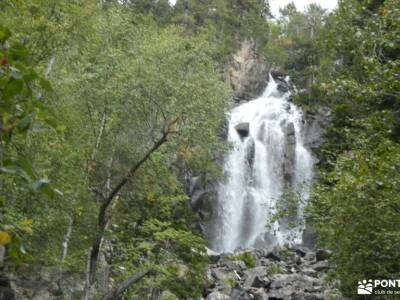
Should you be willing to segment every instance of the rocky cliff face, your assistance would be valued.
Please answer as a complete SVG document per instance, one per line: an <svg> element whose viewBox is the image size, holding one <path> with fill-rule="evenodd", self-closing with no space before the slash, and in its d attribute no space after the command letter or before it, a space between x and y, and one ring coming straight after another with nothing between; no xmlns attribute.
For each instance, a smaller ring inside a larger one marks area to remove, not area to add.
<svg viewBox="0 0 400 300"><path fill-rule="evenodd" d="M267 63L257 51L254 41L248 40L242 41L241 47L235 55L234 55L228 72L227 79L231 86L234 94L234 102L247 101L261 94L267 83L268 79L269 67Z"/></svg>
<svg viewBox="0 0 400 300"><path fill-rule="evenodd" d="M208 273L209 286L205 290L205 300L246 300L250 299L263 300L271 299L278 300L300 300L337 299L341 298L337 289L326 282L326 274L329 269L328 259L330 255L330 251L322 250L312 251L307 248L298 246L290 248L277 248L253 250L229 255L209 254L214 263L210 267Z"/></svg>

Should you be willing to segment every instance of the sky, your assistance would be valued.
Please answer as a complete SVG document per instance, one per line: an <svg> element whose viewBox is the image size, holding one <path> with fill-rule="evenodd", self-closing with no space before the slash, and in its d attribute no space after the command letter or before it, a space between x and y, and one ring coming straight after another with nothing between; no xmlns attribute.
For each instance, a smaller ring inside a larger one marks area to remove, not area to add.
<svg viewBox="0 0 400 300"><path fill-rule="evenodd" d="M296 5L297 9L303 11L305 7L312 3L314 3L318 4L323 8L331 10L335 8L337 4L337 0L270 0L271 10L272 14L276 16L279 14L279 8L285 7L288 3L292 2Z"/></svg>
<svg viewBox="0 0 400 300"><path fill-rule="evenodd" d="M303 11L305 7L311 3L317 3L322 7L327 9L331 9L335 8L337 4L337 0L270 0L271 8L272 13L276 16L279 12L279 8L283 7L287 4L293 1L298 9ZM169 0L169 1L173 6L176 2L176 0Z"/></svg>

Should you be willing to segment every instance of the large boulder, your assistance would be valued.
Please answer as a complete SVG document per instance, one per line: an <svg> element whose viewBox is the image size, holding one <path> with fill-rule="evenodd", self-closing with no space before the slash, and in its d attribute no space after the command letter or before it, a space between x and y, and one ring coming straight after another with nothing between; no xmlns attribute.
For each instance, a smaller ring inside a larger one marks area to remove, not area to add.
<svg viewBox="0 0 400 300"><path fill-rule="evenodd" d="M326 127L329 122L330 122L331 118L331 113L328 107L320 107L317 109L303 108L304 114L304 118L305 122L304 122L302 130L303 134L303 140L304 146L313 150L317 149L321 146L324 141L323 135Z"/></svg>
<svg viewBox="0 0 400 300"><path fill-rule="evenodd" d="M235 126L235 129L242 138L249 136L249 126L250 124L246 122L247 123L240 123Z"/></svg>

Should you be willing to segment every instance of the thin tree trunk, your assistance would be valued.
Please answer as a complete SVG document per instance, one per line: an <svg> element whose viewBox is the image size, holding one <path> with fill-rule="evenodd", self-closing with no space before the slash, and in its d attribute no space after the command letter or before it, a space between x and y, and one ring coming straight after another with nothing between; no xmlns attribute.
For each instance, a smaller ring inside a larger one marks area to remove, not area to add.
<svg viewBox="0 0 400 300"><path fill-rule="evenodd" d="M53 68L55 61L55 56L53 55L50 60L45 73L45 78L48 78Z"/></svg>
<svg viewBox="0 0 400 300"><path fill-rule="evenodd" d="M117 196L121 190L134 176L138 170L151 156L157 150L167 141L170 134L175 133L172 129L173 125L178 121L178 117L167 123L161 133L161 136L139 161L133 165L129 171L115 187L109 192L108 196L104 199L99 211L98 218L98 231L93 241L90 253L89 264L88 280L86 289L90 290L92 285L94 284L97 267L98 259L105 230L109 219L108 212L110 205Z"/></svg>
<svg viewBox="0 0 400 300"><path fill-rule="evenodd" d="M66 234L65 232L64 238L62 244L62 250L59 267L59 274L58 285L60 289L61 290L62 290L62 286L61 284L63 280L63 269L66 258L68 254L69 244L73 230L75 219L74 220L74 215L70 216L69 215L69 219ZM72 202L71 206L74 207L75 202L75 198L73 198L71 202Z"/></svg>
<svg viewBox="0 0 400 300"><path fill-rule="evenodd" d="M68 252L69 243L72 232L73 227L74 219L75 218L71 217L70 218L66 234L65 234L63 243L62 244L62 254L60 262L62 268L63 263L64 263L67 256Z"/></svg>
<svg viewBox="0 0 400 300"><path fill-rule="evenodd" d="M98 147L99 148L103 134L105 128L107 116L106 112L103 112L103 113L100 126L98 136L97 134L96 142L91 155L91 161L95 161L95 158Z"/></svg>
<svg viewBox="0 0 400 300"><path fill-rule="evenodd" d="M60 261L59 270L58 286L60 290L62 290L63 274L63 266L68 253L68 251L69 243L72 232L74 222L74 218L72 217L70 217L68 225L66 235L65 233L64 239L62 245L62 253Z"/></svg>
<svg viewBox="0 0 400 300"><path fill-rule="evenodd" d="M89 300L90 298L91 289L90 276L90 263L91 251L89 251L88 254L86 270L85 275L85 283L84 294L82 300Z"/></svg>

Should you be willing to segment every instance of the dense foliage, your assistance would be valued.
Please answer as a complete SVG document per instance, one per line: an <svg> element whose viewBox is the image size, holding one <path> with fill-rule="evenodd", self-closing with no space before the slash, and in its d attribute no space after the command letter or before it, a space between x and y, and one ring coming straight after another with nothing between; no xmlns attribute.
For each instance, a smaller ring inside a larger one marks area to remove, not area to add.
<svg viewBox="0 0 400 300"><path fill-rule="evenodd" d="M65 270L85 272L89 251L100 263L93 272L101 268L102 254L93 253L96 245L120 255L108 256L109 252L101 250L111 267L112 277L118 282L146 268L154 270L150 279L134 289L136 294L168 289L179 297L193 297L201 294L208 259L205 255L205 243L194 226L196 218L190 210L185 191L186 172L207 172L211 178L220 172L212 158L222 149L217 137L229 97L229 91L213 58L216 50L205 34L188 35L179 25L158 26L155 21L138 11L111 2L101 6L88 2L82 8L75 2L59 1L50 4L39 1L12 5L2 4L2 21L15 33L8 42L10 30L2 27L1 86L2 197L3 201L1 244L7 246L5 270L12 270L23 253L14 251L14 243L27 255L24 260ZM29 66L36 65L52 83L53 88ZM25 54L25 48L13 45L19 42L34 50ZM37 122L33 123L34 118L49 124L48 128ZM33 185L26 187L22 179ZM11 158L16 166L11 170ZM97 285L95 279L87 285ZM122 183L121 189L112 193Z"/></svg>
<svg viewBox="0 0 400 300"><path fill-rule="evenodd" d="M321 163L318 184L314 191L312 204L309 208L309 220L319 232L320 244L332 250L333 276L340 280L342 290L349 295L354 294L357 281L364 278L399 278L398 251L400 237L397 227L400 221L398 180L399 182L399 100L400 6L398 1L340 1L338 9L332 14L328 15L312 6L304 13L300 13L290 6L284 10L281 30L286 30L280 41L285 43L276 54L283 53L283 65L289 73L293 73L295 82L300 90L296 98L297 102L307 105L308 109L329 108L332 114L330 123L326 131L325 142L318 152ZM300 30L303 34L291 35Z"/></svg>
<svg viewBox="0 0 400 300"><path fill-rule="evenodd" d="M400 239L398 228L400 221L399 185L400 99L400 3L396 1L339 1L338 7L332 14L312 4L302 13L292 3L282 9L280 17L270 26L269 41L264 48L264 55L277 67L290 74L296 87L294 100L308 111L315 114L322 108L331 110L331 117L324 136L325 143L316 151L320 162L311 204L308 209L308 221L318 232L320 245L333 250L332 265L332 277L339 280L342 291L349 296L354 295L358 280L366 278L394 279L399 277L398 250Z"/></svg>
<svg viewBox="0 0 400 300"><path fill-rule="evenodd" d="M342 289L351 295L358 280L364 278L399 278L398 249L400 237L397 227L400 221L399 182L399 138L400 88L399 84L400 64L400 5L398 1L343 1L327 25L327 39L333 39L329 44L334 57L328 72L322 72L314 96L332 109L332 123L327 131L326 142L320 151L323 165L321 188L316 189L312 208L317 227L320 231L321 241L325 246L334 250L335 275L341 280Z"/></svg>

